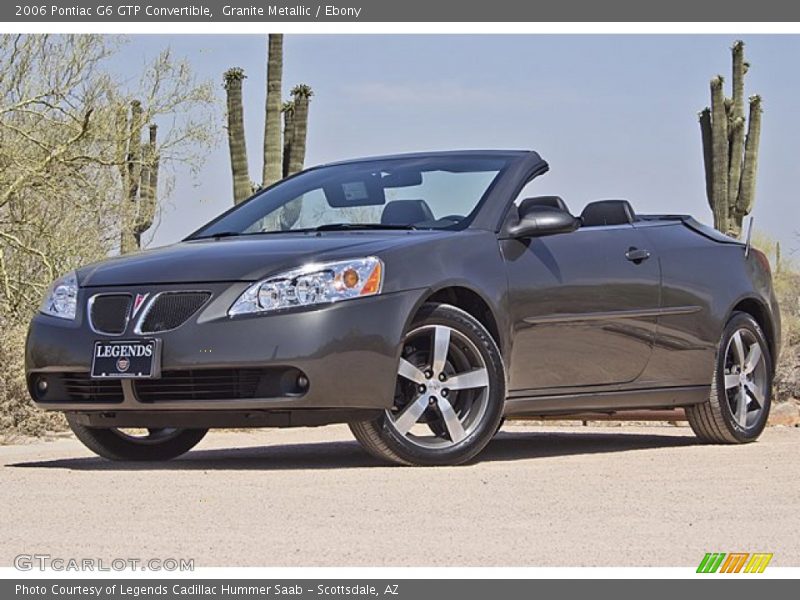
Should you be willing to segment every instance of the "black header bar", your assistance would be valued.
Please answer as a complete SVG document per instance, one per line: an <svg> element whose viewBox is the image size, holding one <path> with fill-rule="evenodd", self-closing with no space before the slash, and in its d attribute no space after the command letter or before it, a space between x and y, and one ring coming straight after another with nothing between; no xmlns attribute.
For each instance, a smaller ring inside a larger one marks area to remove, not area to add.
<svg viewBox="0 0 800 600"><path fill-rule="evenodd" d="M667 2L656 0L494 0L483 2L472 0L336 0L331 2L212 0L197 1L163 0L142 3L114 0L3 0L0 4L0 22L256 22L273 23L296 22L626 22L800 22L800 3L783 0L760 0L756 3L744 0L674 0Z"/></svg>

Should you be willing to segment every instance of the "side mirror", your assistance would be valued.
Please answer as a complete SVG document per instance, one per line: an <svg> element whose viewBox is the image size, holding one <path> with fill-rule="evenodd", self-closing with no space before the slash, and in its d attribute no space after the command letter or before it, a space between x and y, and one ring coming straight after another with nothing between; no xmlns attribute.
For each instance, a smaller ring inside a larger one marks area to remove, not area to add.
<svg viewBox="0 0 800 600"><path fill-rule="evenodd" d="M535 205L529 207L525 212L520 214L518 223L512 225L507 229L511 238L527 238L573 232L580 226L580 220L564 210L552 207Z"/></svg>

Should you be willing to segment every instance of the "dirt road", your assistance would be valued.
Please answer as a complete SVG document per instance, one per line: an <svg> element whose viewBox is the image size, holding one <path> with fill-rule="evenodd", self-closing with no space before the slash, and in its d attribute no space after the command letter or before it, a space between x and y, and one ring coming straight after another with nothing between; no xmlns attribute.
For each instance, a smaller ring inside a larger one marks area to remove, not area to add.
<svg viewBox="0 0 800 600"><path fill-rule="evenodd" d="M44 553L65 557L194 558L196 566L365 565L398 566L536 565L695 566L706 551L773 551L773 566L800 566L800 428L769 428L759 443L742 447L700 446L686 427L560 428L507 425L475 464L456 468L400 468L383 466L363 453L343 426L317 429L211 433L194 452L172 463L127 465L96 459L73 439L0 447L0 565L9 566L17 553Z"/></svg>

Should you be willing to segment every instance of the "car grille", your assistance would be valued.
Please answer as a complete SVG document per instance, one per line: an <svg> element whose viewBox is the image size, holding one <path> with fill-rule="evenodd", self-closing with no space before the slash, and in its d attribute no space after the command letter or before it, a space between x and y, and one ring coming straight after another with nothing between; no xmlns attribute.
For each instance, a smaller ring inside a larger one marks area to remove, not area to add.
<svg viewBox="0 0 800 600"><path fill-rule="evenodd" d="M275 376L270 370L260 369L204 369L198 370L164 371L159 379L144 379L135 381L135 390L140 401L145 402L196 400L240 399L255 398L263 379L267 385L262 386L262 392L268 395L275 392L264 388L272 388L271 382L275 381Z"/></svg>
<svg viewBox="0 0 800 600"><path fill-rule="evenodd" d="M137 331L144 334L157 333L177 328L184 323L203 306L211 296L210 292L165 292L157 295L151 302L143 316Z"/></svg>
<svg viewBox="0 0 800 600"><path fill-rule="evenodd" d="M88 373L62 373L60 377L68 398L68 400L78 402L86 401L107 402L123 402L123 397L122 386L120 380L101 380L91 379Z"/></svg>
<svg viewBox="0 0 800 600"><path fill-rule="evenodd" d="M127 325L131 301L131 294L102 294L91 297L89 315L92 328L99 333L114 335L119 335L123 333Z"/></svg>

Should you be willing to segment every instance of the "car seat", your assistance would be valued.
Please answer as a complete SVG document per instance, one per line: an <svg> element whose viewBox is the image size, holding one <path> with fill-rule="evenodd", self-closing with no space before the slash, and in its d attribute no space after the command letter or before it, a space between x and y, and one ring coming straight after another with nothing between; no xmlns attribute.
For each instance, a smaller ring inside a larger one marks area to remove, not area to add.
<svg viewBox="0 0 800 600"><path fill-rule="evenodd" d="M418 223L436 220L428 204L423 199L403 199L388 202L383 209L381 217L381 224L388 225L411 225Z"/></svg>

